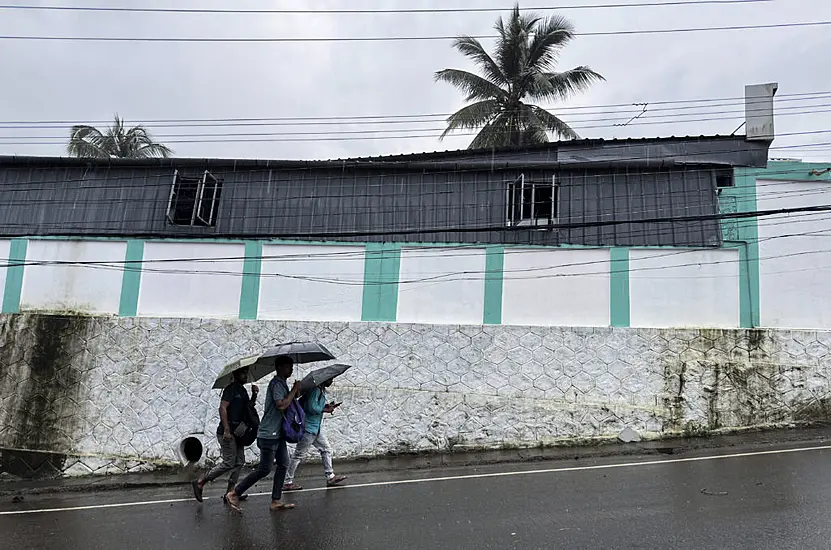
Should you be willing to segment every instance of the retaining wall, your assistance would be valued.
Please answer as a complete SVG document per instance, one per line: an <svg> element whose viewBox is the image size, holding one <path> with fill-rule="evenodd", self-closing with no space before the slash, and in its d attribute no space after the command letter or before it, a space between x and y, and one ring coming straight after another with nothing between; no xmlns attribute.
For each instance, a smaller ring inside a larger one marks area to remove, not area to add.
<svg viewBox="0 0 831 550"><path fill-rule="evenodd" d="M628 426L646 437L731 428L769 426L827 418L831 384L831 333L808 331L528 327L126 318L20 314L0 316L0 470L17 475L75 475L137 471L177 462L179 443L189 435L203 440L207 461L217 458L216 428L219 391L209 389L215 375L226 362L281 341L316 340L326 344L342 361L356 366L332 388L343 407L324 423L338 458L358 458L405 452L528 447L615 437ZM300 365L294 374L303 376L308 367Z"/></svg>

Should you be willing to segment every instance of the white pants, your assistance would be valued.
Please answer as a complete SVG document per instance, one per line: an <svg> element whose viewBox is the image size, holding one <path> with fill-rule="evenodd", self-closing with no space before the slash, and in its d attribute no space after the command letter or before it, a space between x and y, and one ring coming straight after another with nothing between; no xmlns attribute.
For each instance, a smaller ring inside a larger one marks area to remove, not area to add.
<svg viewBox="0 0 831 550"><path fill-rule="evenodd" d="M318 450L322 458L324 471L327 479L331 478L334 474L332 459L332 451L328 441L322 431L317 434L306 433L297 444L293 455L290 460L285 480L286 485L293 483L297 468L304 459L312 446Z"/></svg>

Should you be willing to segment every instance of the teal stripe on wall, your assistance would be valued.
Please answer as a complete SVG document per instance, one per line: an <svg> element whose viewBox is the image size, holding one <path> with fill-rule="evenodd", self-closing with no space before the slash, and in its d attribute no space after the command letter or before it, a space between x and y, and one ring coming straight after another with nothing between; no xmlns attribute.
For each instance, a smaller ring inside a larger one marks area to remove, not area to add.
<svg viewBox="0 0 831 550"><path fill-rule="evenodd" d="M119 315L125 317L135 317L138 312L138 305L141 282L142 267L144 247L144 241L140 240L128 240L126 250L119 310Z"/></svg>
<svg viewBox="0 0 831 550"><path fill-rule="evenodd" d="M610 251L610 322L612 327L630 327L630 307L629 248L612 248Z"/></svg>
<svg viewBox="0 0 831 550"><path fill-rule="evenodd" d="M263 243L258 241L250 241L245 243L245 255L239 311L239 318L246 320L254 320L258 318L258 313L262 265Z"/></svg>
<svg viewBox="0 0 831 550"><path fill-rule="evenodd" d="M505 248L501 246L491 246L486 249L484 312L484 316L483 320L484 324L498 325L502 323L503 289Z"/></svg>
<svg viewBox="0 0 831 550"><path fill-rule="evenodd" d="M10 247L4 292L2 307L2 313L15 313L19 312L24 273L25 268L24 265L26 257L28 243L27 239L12 239Z"/></svg>
<svg viewBox="0 0 831 550"><path fill-rule="evenodd" d="M401 254L401 245L393 243L370 243L366 245L365 260L364 283L362 309L362 320L369 322L395 322L397 318L398 292Z"/></svg>
<svg viewBox="0 0 831 550"><path fill-rule="evenodd" d="M740 328L752 328L760 326L760 300L759 239L757 217L739 220L722 220L722 231L725 241L725 247L737 248L739 252L739 272ZM742 168L734 170L734 187L722 189L719 201L720 211L724 213L731 212L753 212L757 210L756 186L757 176L765 171Z"/></svg>

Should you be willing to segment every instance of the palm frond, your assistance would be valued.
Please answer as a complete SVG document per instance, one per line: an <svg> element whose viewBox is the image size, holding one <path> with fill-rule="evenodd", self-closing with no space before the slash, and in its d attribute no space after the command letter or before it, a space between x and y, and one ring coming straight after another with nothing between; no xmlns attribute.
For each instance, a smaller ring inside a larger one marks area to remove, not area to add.
<svg viewBox="0 0 831 550"><path fill-rule="evenodd" d="M486 100L465 106L452 115L447 120L447 127L438 139L442 140L450 133L459 129L470 129L479 128L487 124L500 113L500 103L496 100Z"/></svg>
<svg viewBox="0 0 831 550"><path fill-rule="evenodd" d="M463 91L467 94L466 101L493 99L497 99L506 97L506 92L497 85L482 77L466 71L455 69L445 69L435 74L435 80L450 83Z"/></svg>
<svg viewBox="0 0 831 550"><path fill-rule="evenodd" d="M535 31L528 48L528 68L538 71L546 71L552 69L556 62L558 52L574 38L574 26L564 17L555 15L541 21Z"/></svg>
<svg viewBox="0 0 831 550"><path fill-rule="evenodd" d="M527 115L536 121L534 125L547 131L552 133L559 138L570 139L579 139L579 135L566 123L556 116L545 109L537 106L527 105Z"/></svg>
<svg viewBox="0 0 831 550"><path fill-rule="evenodd" d="M535 27L540 19L535 13L521 13L517 4L511 14L507 24L500 18L495 27L499 35L496 47L496 59L503 73L508 80L514 80L522 75L527 64L529 39L533 32Z"/></svg>
<svg viewBox="0 0 831 550"><path fill-rule="evenodd" d="M162 144L154 143L149 143L138 148L135 152L134 158L168 158L173 155L173 150Z"/></svg>
<svg viewBox="0 0 831 550"><path fill-rule="evenodd" d="M71 156L90 158L166 158L172 155L173 151L164 145L155 143L148 131L142 126L137 126L127 129L123 120L116 114L114 118L114 123L103 132L91 126L74 126L71 130L67 151Z"/></svg>
<svg viewBox="0 0 831 550"><path fill-rule="evenodd" d="M85 125L75 125L70 130L70 136L67 148L67 152L70 156L84 158L108 158L109 156L104 149L104 145L105 137L97 128Z"/></svg>
<svg viewBox="0 0 831 550"><path fill-rule="evenodd" d="M469 146L469 149L475 149L499 147L506 146L510 144L511 121L509 116L502 114L484 126L480 132L474 138Z"/></svg>
<svg viewBox="0 0 831 550"><path fill-rule="evenodd" d="M550 100L564 100L579 92L586 91L594 82L606 80L603 76L588 67L582 66L563 72L537 73L527 87L527 92L529 96L537 100L543 99Z"/></svg>
<svg viewBox="0 0 831 550"><path fill-rule="evenodd" d="M464 55L472 59L483 72L486 78L492 82L499 85L503 85L509 82L497 64L493 59L485 50L481 43L476 39L469 36L463 36L456 39L453 46Z"/></svg>

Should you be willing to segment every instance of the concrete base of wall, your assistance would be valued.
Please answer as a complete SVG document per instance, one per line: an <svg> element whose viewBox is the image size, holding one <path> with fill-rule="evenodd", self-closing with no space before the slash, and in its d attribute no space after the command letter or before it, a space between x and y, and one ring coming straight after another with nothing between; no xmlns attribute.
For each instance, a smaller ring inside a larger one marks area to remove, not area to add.
<svg viewBox="0 0 831 550"><path fill-rule="evenodd" d="M344 406L324 424L338 459L359 459L401 454L545 447L616 438L627 427L647 439L679 434L696 435L714 431L780 425L828 419L831 405L831 333L757 330L675 330L432 325L78 317L25 314L0 316L0 447L4 448L0 467L14 474L28 460L39 475L76 475L141 471L180 462L179 443L186 437L198 438L206 448L202 461L217 458L216 426L219 392L210 389L214 376L228 361L284 341L317 340L327 345L343 362L355 365L332 389ZM295 374L302 377L308 367L300 365Z"/></svg>

